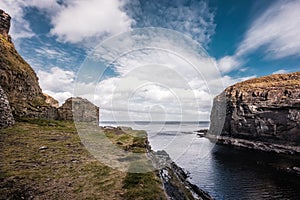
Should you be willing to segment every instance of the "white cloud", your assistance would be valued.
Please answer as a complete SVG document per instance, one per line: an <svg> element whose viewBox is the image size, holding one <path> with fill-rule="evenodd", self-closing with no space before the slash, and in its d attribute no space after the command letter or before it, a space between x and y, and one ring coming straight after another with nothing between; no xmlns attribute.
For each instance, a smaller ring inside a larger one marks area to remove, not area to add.
<svg viewBox="0 0 300 200"><path fill-rule="evenodd" d="M11 34L13 39L16 40L23 38L29 38L34 36L36 34L31 30L30 26L29 21L27 21L24 15L25 15L25 9L29 7L33 7L49 12L53 13L57 11L59 9L59 5L57 4L56 0L49 0L45 1L35 0L13 0L15 1L7 0L1 0L0 3L0 8L2 9L9 14L12 18L10 34Z"/></svg>
<svg viewBox="0 0 300 200"><path fill-rule="evenodd" d="M14 40L36 36L35 33L31 30L29 22L25 17L26 9L29 7L33 7L46 13L52 24L51 34L57 36L59 40L66 42L79 43L86 45L95 45L95 41L103 38L103 36L110 36L121 32L130 30L133 20L129 18L125 12L121 10L123 2L119 0L68 0L63 3L65 4L60 4L55 0L39 1L41 0L17 0L13 1L7 0L0 1L0 7L12 16L12 23L11 34Z"/></svg>
<svg viewBox="0 0 300 200"><path fill-rule="evenodd" d="M46 55L51 58L55 58L58 59L56 58L63 56L61 57L65 56L63 51L59 51L55 49L51 49L46 47L42 47L38 48L34 49L34 50L37 54Z"/></svg>
<svg viewBox="0 0 300 200"><path fill-rule="evenodd" d="M300 1L290 0L285 0L281 1L277 1L270 6L251 23L243 39L238 46L233 56L225 56L217 61L217 65L222 73L227 73L240 68L245 62L245 58L250 54L258 49L262 50L264 53L264 57L272 60L292 56L300 57L300 19L299 15L300 5Z"/></svg>
<svg viewBox="0 0 300 200"><path fill-rule="evenodd" d="M101 76L101 71L105 71L105 64L113 61L113 66L107 71L114 71L114 76L106 78L96 85L96 90L92 88L88 88L83 84L81 84L80 92L76 91L75 95L90 97L102 110L101 115L102 119L106 119L129 120L133 118L136 120L146 120L150 118L170 120L208 120L213 97L224 89L221 76L216 66L215 60L211 58L193 41L177 32L158 28L152 28L148 29L139 29L129 33L124 34L106 41L91 54L79 74L78 80L89 83L90 82L81 80L88 76L88 80L95 81ZM104 64L104 68L100 68Z"/></svg>
<svg viewBox="0 0 300 200"><path fill-rule="evenodd" d="M51 30L51 34L55 35L62 41L75 43L82 42L91 42L92 38L94 43L96 38L117 34L121 32L130 30L131 25L132 21L125 12L121 10L122 2L118 0L85 0L83 1L78 0L74 1L68 1L68 6L67 6L60 10L56 16L52 17L52 25L54 26Z"/></svg>
<svg viewBox="0 0 300 200"><path fill-rule="evenodd" d="M226 73L238 68L239 67L240 67L242 63L236 58L232 56L226 56L222 58L217 61L217 65L220 70L222 73Z"/></svg>
<svg viewBox="0 0 300 200"><path fill-rule="evenodd" d="M18 40L16 39L30 37L34 36L34 34L30 28L29 23L29 22L24 19L23 18L24 13L23 10L22 5L23 7L23 3L19 1L15 1L3 0L5 1L0 1L0 8L2 9L9 14L12 18L12 25L10 31L10 33L13 37L13 39Z"/></svg>
<svg viewBox="0 0 300 200"><path fill-rule="evenodd" d="M39 78L39 82L41 87L43 91L44 92L50 95L56 99L62 104L67 98L73 96L74 81L75 77L75 73L71 71L64 70L60 68L56 67L52 67L49 72L41 70L38 71L37 74Z"/></svg>
<svg viewBox="0 0 300 200"><path fill-rule="evenodd" d="M278 1L272 5L260 16L255 20L247 31L244 39L239 46L236 53L237 56L242 56L248 53L252 52L261 47L264 47L268 58L272 59L276 59L285 57L290 56L300 56L300 18L299 14L300 6L300 1L292 0L286 0L284 1Z"/></svg>
<svg viewBox="0 0 300 200"><path fill-rule="evenodd" d="M284 69L280 69L280 70L275 71L271 74L284 74L289 73L289 71Z"/></svg>

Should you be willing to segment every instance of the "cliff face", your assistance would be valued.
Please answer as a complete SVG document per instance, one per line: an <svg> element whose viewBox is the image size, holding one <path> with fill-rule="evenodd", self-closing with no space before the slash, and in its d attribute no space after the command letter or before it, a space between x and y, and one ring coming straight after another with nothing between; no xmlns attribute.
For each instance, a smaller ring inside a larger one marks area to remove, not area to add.
<svg viewBox="0 0 300 200"><path fill-rule="evenodd" d="M300 72L295 73L287 74L280 74L257 78L242 82L229 87L221 94L215 98L213 108L211 114L211 124L209 134L213 135L217 132L215 124L218 124L220 104L222 98L226 98L225 108L226 106L226 112L225 123L222 130L221 135L226 137L267 142L275 144L300 145Z"/></svg>
<svg viewBox="0 0 300 200"><path fill-rule="evenodd" d="M46 98L43 94L38 82L38 79L35 72L23 58L19 55L10 39L10 36L8 35L10 26L10 16L6 13L0 9L0 83L9 100L13 115L16 117L34 117L51 118L55 118L55 110L54 112L53 107L46 103Z"/></svg>

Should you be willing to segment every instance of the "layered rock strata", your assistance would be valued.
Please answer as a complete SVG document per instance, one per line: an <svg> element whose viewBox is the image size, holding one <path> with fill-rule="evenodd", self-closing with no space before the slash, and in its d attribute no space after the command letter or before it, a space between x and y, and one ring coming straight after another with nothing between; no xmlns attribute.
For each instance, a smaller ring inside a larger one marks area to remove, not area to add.
<svg viewBox="0 0 300 200"><path fill-rule="evenodd" d="M272 75L248 80L229 87L221 94L214 99L214 103L211 115L211 125L209 131L209 137L216 136L221 126L221 135L218 142L243 147L271 151L273 150L281 152L300 152L297 146L300 146L300 72L294 73ZM221 118L225 119L224 125L219 124ZM222 116L222 109L226 111L224 116ZM259 140L261 145L256 145ZM275 148L277 144L278 149Z"/></svg>

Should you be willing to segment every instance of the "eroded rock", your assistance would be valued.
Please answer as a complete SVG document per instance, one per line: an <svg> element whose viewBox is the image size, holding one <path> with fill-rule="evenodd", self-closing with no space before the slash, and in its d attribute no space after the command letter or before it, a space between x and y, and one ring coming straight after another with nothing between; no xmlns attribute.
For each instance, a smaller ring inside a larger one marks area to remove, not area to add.
<svg viewBox="0 0 300 200"><path fill-rule="evenodd" d="M222 129L222 136L226 136L229 138L235 138L266 142L270 143L288 145L300 145L300 72L288 74L279 74L253 79L239 83L229 87L221 94L214 99L214 105L211 114L211 124L209 134L214 135L218 132L218 120L222 118L220 110L225 106L226 111L225 122L224 126L219 125ZM226 99L226 103L222 104L222 100Z"/></svg>
<svg viewBox="0 0 300 200"><path fill-rule="evenodd" d="M0 34L4 36L4 37L7 41L11 42L11 39L8 33L9 33L10 27L10 23L11 17L6 13L4 11L0 9Z"/></svg>

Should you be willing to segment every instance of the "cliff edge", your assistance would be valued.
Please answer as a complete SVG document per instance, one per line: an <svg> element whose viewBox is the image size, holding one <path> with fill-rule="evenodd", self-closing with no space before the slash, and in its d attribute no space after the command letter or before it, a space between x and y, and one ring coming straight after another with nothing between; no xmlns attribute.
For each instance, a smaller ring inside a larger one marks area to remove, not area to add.
<svg viewBox="0 0 300 200"><path fill-rule="evenodd" d="M46 102L46 98L43 94L41 89L39 85L37 75L27 62L22 58L16 50L14 46L8 33L10 28L10 21L11 17L6 13L2 10L0 10L0 84L8 98L13 115L17 118L23 117L46 118L55 118L55 113L54 109L51 105Z"/></svg>
<svg viewBox="0 0 300 200"><path fill-rule="evenodd" d="M218 127L216 125L221 117L218 109L222 109L222 105L226 107L225 122L220 135L217 140L222 143L251 148L272 151L274 145L278 147L275 151L286 152L284 149L294 146L288 152L300 152L299 148L300 144L300 72L287 74L279 74L256 78L241 82L226 88L224 92L215 98L211 115L211 125L209 131L209 137L216 136ZM225 99L225 103L221 105L222 99ZM253 144L251 141L257 141Z"/></svg>

